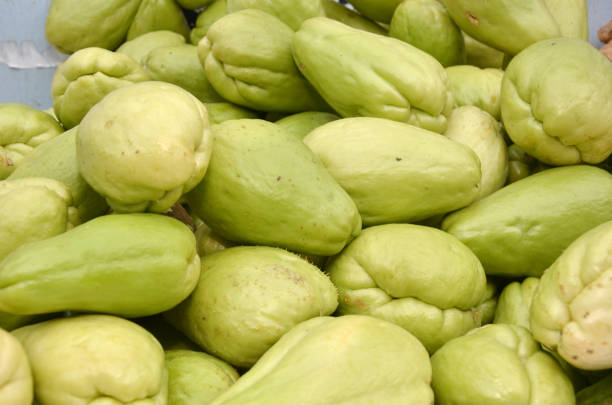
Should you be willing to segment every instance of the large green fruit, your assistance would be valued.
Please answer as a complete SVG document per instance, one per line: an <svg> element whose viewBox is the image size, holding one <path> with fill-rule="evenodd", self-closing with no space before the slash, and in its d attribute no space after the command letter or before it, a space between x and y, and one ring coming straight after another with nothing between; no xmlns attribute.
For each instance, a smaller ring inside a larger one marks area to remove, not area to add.
<svg viewBox="0 0 612 405"><path fill-rule="evenodd" d="M357 209L350 197L336 182L317 158L301 140L274 124L261 120L246 119L226 121L214 127L214 148L206 177L187 197L190 206L197 215L222 237L234 242L279 246L300 252L324 255L337 254L361 229L361 220Z"/></svg>
<svg viewBox="0 0 612 405"><path fill-rule="evenodd" d="M139 8L131 24L126 37L128 41L146 33L162 30L167 30L176 32L185 38L189 38L189 25L182 10L174 0L141 0Z"/></svg>
<svg viewBox="0 0 612 405"><path fill-rule="evenodd" d="M33 400L33 390L34 386L31 369L24 349L20 342L11 334L0 328L0 359L3 359L0 363L0 402L4 405L31 405Z"/></svg>
<svg viewBox="0 0 612 405"><path fill-rule="evenodd" d="M500 69L491 68L479 69L478 67L467 65L459 65L446 68L449 82L449 87L453 94L456 106L461 106L470 105L475 106L491 114L496 120L501 121L501 89L504 72Z"/></svg>
<svg viewBox="0 0 612 405"><path fill-rule="evenodd" d="M160 30L143 34L136 38L122 44L115 52L127 55L141 64L148 55L149 53L158 48L163 47L185 44L185 38L176 32L165 30Z"/></svg>
<svg viewBox="0 0 612 405"><path fill-rule="evenodd" d="M323 7L320 0L227 0L227 11L231 13L246 9L258 9L276 17L296 32L305 20L310 18L324 15Z"/></svg>
<svg viewBox="0 0 612 405"><path fill-rule="evenodd" d="M350 0L350 2L360 13L373 20L382 22L383 23L389 23L391 20L396 7L404 0Z"/></svg>

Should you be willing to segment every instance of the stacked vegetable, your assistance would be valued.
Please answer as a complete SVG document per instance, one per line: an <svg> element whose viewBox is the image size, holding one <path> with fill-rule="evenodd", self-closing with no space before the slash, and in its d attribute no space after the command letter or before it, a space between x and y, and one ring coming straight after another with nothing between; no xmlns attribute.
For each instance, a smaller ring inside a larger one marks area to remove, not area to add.
<svg viewBox="0 0 612 405"><path fill-rule="evenodd" d="M70 56L57 70L51 88L54 110L46 113L19 104L0 104L0 348L0 403L14 405L149 404L540 404L610 403L612 360L612 175L609 171L612 148L612 63L588 43L585 0L505 0L497 3L456 0L353 0L354 11L330 0L159 0L99 1L52 0L46 27L47 39ZM184 9L199 11L191 30Z"/></svg>

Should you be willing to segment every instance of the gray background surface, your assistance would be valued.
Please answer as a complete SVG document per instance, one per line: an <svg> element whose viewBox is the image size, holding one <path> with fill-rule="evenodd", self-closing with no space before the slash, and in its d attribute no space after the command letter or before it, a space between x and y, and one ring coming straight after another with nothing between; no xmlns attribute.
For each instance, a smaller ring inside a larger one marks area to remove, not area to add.
<svg viewBox="0 0 612 405"><path fill-rule="evenodd" d="M44 28L47 11L51 0L0 0L0 102L17 102L27 104L39 109L46 109L51 107L50 85L57 65L66 57L53 49L44 37ZM587 0L589 11L590 42L598 48L602 45L597 38L597 29L612 18L612 0Z"/></svg>

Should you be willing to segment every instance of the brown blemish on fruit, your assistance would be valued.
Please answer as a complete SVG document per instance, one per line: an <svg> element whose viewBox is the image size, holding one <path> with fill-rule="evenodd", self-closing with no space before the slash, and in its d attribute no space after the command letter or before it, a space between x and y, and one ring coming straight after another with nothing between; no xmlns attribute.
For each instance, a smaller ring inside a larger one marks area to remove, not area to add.
<svg viewBox="0 0 612 405"><path fill-rule="evenodd" d="M473 15L469 12L467 12L466 15L470 23L476 26L480 25L479 24L479 20Z"/></svg>
<svg viewBox="0 0 612 405"><path fill-rule="evenodd" d="M595 352L591 349L587 349L587 353L589 354L593 354Z"/></svg>
<svg viewBox="0 0 612 405"><path fill-rule="evenodd" d="M280 181L281 180L281 176L278 176L276 179L276 181Z"/></svg>
<svg viewBox="0 0 612 405"><path fill-rule="evenodd" d="M7 166L14 166L14 162L9 158L7 156L6 161Z"/></svg>
<svg viewBox="0 0 612 405"><path fill-rule="evenodd" d="M399 162L403 160L402 159L401 157L396 157L395 160Z"/></svg>
<svg viewBox="0 0 612 405"><path fill-rule="evenodd" d="M107 129L112 127L114 123L114 121L113 120L109 120L107 121L106 121L105 125L104 125Z"/></svg>
<svg viewBox="0 0 612 405"><path fill-rule="evenodd" d="M590 315L590 311L589 313L588 311L584 313L583 318L585 319Z"/></svg>

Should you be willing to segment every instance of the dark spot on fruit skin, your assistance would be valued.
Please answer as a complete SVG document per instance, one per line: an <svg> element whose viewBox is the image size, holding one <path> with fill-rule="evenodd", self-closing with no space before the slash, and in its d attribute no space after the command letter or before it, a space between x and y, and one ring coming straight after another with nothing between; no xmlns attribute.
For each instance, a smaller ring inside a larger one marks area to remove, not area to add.
<svg viewBox="0 0 612 405"><path fill-rule="evenodd" d="M588 349L587 352L588 354L592 354L595 352L591 349Z"/></svg>
<svg viewBox="0 0 612 405"><path fill-rule="evenodd" d="M278 176L276 179L276 181L280 181L281 180L281 176Z"/></svg>
<svg viewBox="0 0 612 405"><path fill-rule="evenodd" d="M7 166L13 166L14 164L14 163L11 159L7 157L6 160Z"/></svg>
<svg viewBox="0 0 612 405"><path fill-rule="evenodd" d="M135 152L135 154L141 153L139 152L141 151L137 149Z"/></svg>
<svg viewBox="0 0 612 405"><path fill-rule="evenodd" d="M583 316L583 318L585 318L586 319L590 314L587 310Z"/></svg>
<svg viewBox="0 0 612 405"><path fill-rule="evenodd" d="M399 162L403 160L402 159L401 157L396 157L395 160Z"/></svg>
<svg viewBox="0 0 612 405"><path fill-rule="evenodd" d="M578 358L579 357L575 355L573 356L572 357L573 360L577 360Z"/></svg>
<svg viewBox="0 0 612 405"><path fill-rule="evenodd" d="M479 24L479 22L478 18L473 15L469 12L466 13L467 18L471 24L472 24L476 26L480 25Z"/></svg>
<svg viewBox="0 0 612 405"><path fill-rule="evenodd" d="M105 128L111 128L113 126L114 122L113 120L110 120L105 123Z"/></svg>

